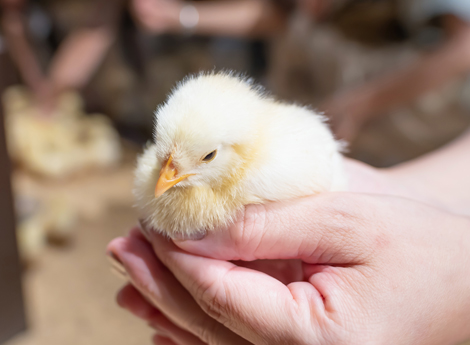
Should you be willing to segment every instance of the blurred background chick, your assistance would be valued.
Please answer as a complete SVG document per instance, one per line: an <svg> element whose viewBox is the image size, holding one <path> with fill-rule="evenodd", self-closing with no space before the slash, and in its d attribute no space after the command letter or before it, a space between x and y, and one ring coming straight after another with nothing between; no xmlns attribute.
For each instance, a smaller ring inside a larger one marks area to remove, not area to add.
<svg viewBox="0 0 470 345"><path fill-rule="evenodd" d="M108 273L103 251L107 242L133 225L137 219L131 192L135 157L144 143L151 138L153 111L178 81L188 74L204 70L232 69L245 72L282 99L305 105L326 113L337 136L349 142L349 156L378 167L391 166L433 150L455 138L470 125L470 86L467 75L470 69L470 4L464 0L214 0L188 2L177 0L0 0L0 87L9 157L0 152L0 163L13 162L11 176L16 212L16 224L6 224L0 232L16 232L23 270L13 272L22 276L29 330L8 341L6 345L105 344L147 343L150 331L114 307L114 292L121 284ZM0 269L0 294L5 295L13 286ZM16 333L0 327L0 343ZM1 189L0 198L9 202L8 191ZM22 308L19 304L11 303L10 308Z"/></svg>

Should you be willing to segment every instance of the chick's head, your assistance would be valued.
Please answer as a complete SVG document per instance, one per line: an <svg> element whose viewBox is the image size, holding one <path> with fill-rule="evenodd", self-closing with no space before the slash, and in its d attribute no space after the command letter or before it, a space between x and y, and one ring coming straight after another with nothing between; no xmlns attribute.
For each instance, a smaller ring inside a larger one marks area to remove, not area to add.
<svg viewBox="0 0 470 345"><path fill-rule="evenodd" d="M252 85L247 81L224 74L200 75L182 82L174 91L164 105L157 109L155 131L155 165L159 167L157 182L155 186L155 197L157 198L173 188L196 187L204 187L217 188L231 181L234 175L241 175L243 168L256 155L257 127L257 114L262 111L262 95L253 89Z"/></svg>

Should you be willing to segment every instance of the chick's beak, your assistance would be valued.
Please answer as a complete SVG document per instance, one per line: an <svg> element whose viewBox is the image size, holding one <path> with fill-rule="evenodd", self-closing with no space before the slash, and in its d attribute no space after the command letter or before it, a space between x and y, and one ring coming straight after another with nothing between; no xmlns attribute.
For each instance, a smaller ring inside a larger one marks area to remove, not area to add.
<svg viewBox="0 0 470 345"><path fill-rule="evenodd" d="M164 194L168 190L175 185L180 182L192 175L192 174L183 175L177 178L175 178L177 171L172 163L173 158L171 154L165 165L160 172L159 178L156 185L155 192L155 198L157 198Z"/></svg>

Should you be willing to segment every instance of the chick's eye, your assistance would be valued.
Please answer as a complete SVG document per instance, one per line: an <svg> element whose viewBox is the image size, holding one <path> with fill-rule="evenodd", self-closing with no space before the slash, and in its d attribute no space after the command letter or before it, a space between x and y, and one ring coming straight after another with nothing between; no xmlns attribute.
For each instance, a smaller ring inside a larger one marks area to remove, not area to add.
<svg viewBox="0 0 470 345"><path fill-rule="evenodd" d="M213 160L216 156L217 152L217 150L215 150L205 156L202 160L204 161L202 162L209 162Z"/></svg>

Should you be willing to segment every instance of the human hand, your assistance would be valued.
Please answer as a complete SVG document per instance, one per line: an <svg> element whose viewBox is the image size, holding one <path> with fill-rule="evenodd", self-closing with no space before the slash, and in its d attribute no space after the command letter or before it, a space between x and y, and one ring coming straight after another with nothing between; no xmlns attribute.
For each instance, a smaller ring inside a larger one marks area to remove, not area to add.
<svg viewBox="0 0 470 345"><path fill-rule="evenodd" d="M180 12L183 6L182 2L179 0L132 0L130 3L131 12L138 23L146 30L152 33L159 34L171 31L180 31L181 27L179 19Z"/></svg>
<svg viewBox="0 0 470 345"><path fill-rule="evenodd" d="M229 330L254 343L325 344L341 343L356 344L374 343L417 344L453 344L470 336L470 276L468 272L470 261L470 220L419 203L399 198L338 193L321 195L288 202L246 207L238 222L223 231L211 232L201 241L177 242L180 248L155 233L151 239L154 251L164 265L160 269L177 278L171 282L154 271L159 264L149 247L136 247L135 236L114 241L108 249L124 264L132 282L148 300L165 313L172 313L172 322L203 339L208 344L230 344L223 338ZM238 266L225 260L255 260L260 259L302 259L304 280L286 284L268 275ZM205 332L192 330L174 315L180 311L182 318L200 319L202 314L199 309L194 313L184 306L196 304L219 324L209 324ZM191 302L179 298L176 292L186 290ZM171 337L176 344L186 344ZM136 303L124 304L128 308Z"/></svg>
<svg viewBox="0 0 470 345"><path fill-rule="evenodd" d="M157 344L172 344L184 345L213 344L216 340L222 344L250 344L205 313L190 294L175 277L160 261L155 255L154 249L142 235L137 227L130 232L128 237L116 239L108 245L108 253L113 259L121 274L126 274L131 283L123 288L118 295L117 300L119 304L146 322L158 332L153 340ZM170 243L162 238L162 242ZM128 273L123 272L124 267Z"/></svg>

